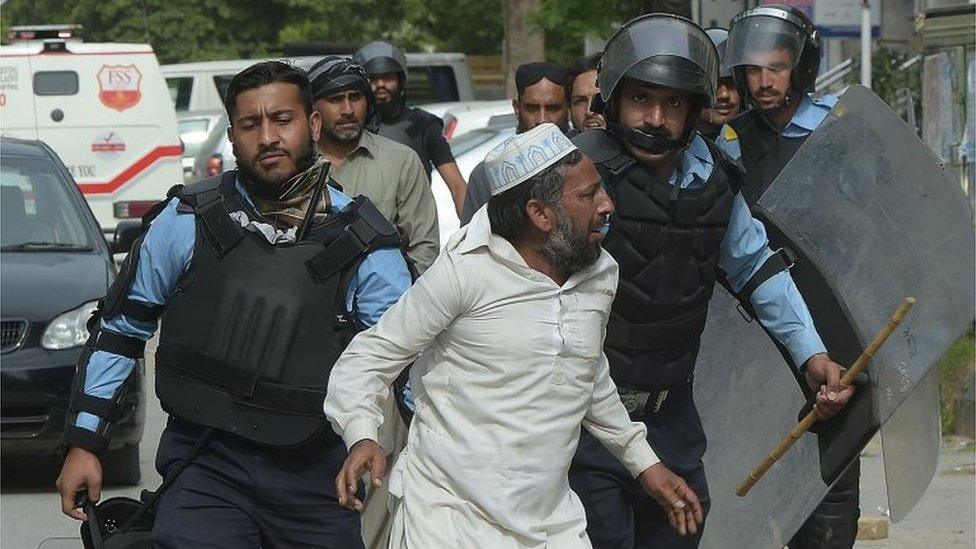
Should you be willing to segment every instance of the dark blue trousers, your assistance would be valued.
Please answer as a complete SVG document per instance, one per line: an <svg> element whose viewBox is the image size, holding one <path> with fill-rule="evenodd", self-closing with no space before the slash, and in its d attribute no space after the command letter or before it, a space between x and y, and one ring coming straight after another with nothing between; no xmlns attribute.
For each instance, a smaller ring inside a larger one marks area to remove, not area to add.
<svg viewBox="0 0 976 549"><path fill-rule="evenodd" d="M695 536L681 536L670 524L661 506L644 492L640 485L627 470L595 437L583 428L569 474L570 485L584 505L587 522L587 533L595 549L696 548L700 542L702 529ZM701 461L705 448L704 433L691 396L691 382L684 388L671 391L660 411L645 418L650 444L664 464L677 474L683 477L699 498L705 511L710 505L704 468Z"/></svg>
<svg viewBox="0 0 976 549"><path fill-rule="evenodd" d="M359 549L363 547L358 513L338 506L333 481L347 454L344 445L335 439L323 444L312 443L297 449L275 449L262 447L232 436L217 432L199 455L181 474L160 499L154 529L154 547L161 549L196 547L238 549L261 548L312 548ZM162 435L156 459L156 468L164 478L189 451L203 430L171 418Z"/></svg>

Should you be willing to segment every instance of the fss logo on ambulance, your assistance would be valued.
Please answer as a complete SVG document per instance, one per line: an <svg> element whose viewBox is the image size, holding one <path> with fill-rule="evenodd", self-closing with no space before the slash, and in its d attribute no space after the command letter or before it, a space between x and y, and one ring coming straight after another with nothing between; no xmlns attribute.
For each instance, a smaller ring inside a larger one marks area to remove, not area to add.
<svg viewBox="0 0 976 549"><path fill-rule="evenodd" d="M97 76L99 84L99 98L104 105L121 112L138 104L141 98L141 87L142 74L134 64L128 65L103 65L98 72Z"/></svg>

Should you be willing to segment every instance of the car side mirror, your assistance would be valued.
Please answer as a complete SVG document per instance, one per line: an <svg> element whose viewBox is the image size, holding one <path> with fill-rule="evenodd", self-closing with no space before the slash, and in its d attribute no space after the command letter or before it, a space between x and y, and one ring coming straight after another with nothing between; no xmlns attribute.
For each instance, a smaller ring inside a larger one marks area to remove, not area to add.
<svg viewBox="0 0 976 549"><path fill-rule="evenodd" d="M142 234L142 221L138 219L120 220L114 232L114 240L110 243L110 247L113 254L128 253L136 240Z"/></svg>

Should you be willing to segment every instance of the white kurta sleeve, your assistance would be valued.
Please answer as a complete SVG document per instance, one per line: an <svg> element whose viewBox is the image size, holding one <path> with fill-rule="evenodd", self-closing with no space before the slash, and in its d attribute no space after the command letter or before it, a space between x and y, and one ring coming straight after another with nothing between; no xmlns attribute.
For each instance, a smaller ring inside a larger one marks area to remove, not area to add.
<svg viewBox="0 0 976 549"><path fill-rule="evenodd" d="M596 368L593 394L590 407L583 421L583 426L593 434L629 471L635 478L648 468L660 461L647 442L646 425L631 420L618 395L616 386L610 377L608 361L602 352Z"/></svg>
<svg viewBox="0 0 976 549"><path fill-rule="evenodd" d="M348 447L363 439L377 440L377 431L383 420L383 405L389 393L389 387L404 368L408 366L461 311L461 294L455 259L448 253L442 253L436 261L400 299L397 303L390 307L375 325L354 338L334 366L329 379L324 411L336 432L340 434Z"/></svg>

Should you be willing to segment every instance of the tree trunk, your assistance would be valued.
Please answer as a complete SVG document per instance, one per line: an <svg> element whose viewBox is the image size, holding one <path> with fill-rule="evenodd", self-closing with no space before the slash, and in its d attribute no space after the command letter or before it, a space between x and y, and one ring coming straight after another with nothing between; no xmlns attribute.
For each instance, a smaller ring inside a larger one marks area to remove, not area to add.
<svg viewBox="0 0 976 549"><path fill-rule="evenodd" d="M544 35L531 27L528 21L530 15L538 10L540 6L540 0L503 0L504 37L503 50L503 68L505 75L507 97L514 98L516 93L514 77L517 67L525 63L535 61L541 61L545 59L545 44Z"/></svg>

